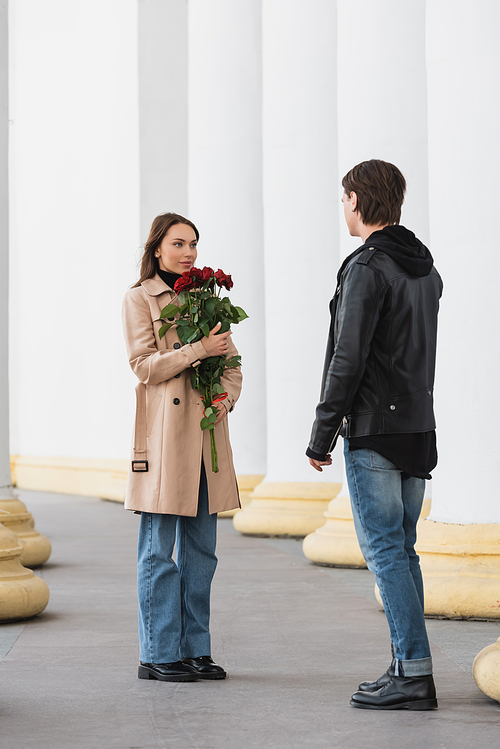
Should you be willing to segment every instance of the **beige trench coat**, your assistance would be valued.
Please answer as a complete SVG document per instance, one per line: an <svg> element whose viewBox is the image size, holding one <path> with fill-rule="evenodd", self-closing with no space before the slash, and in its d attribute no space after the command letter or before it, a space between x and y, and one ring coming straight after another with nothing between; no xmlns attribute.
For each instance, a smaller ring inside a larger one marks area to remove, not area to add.
<svg viewBox="0 0 500 749"><path fill-rule="evenodd" d="M140 381L136 388L136 416L132 450L132 461L136 461L133 472L130 464L126 491L125 508L131 510L196 517L202 455L207 477L209 500L209 510L211 514L240 507L238 491L229 437L227 416L214 430L218 454L219 473L212 472L209 431L201 431L200 423L203 413L203 405L199 391L193 389L190 380L191 369L207 356L201 340L193 344L181 345L174 324L160 340L158 332L163 323L160 317L161 310L168 304L176 301L178 295L157 275L138 286L128 290L124 299L122 312L124 332L130 366ZM242 379L241 368L227 369L222 378L222 385L229 396L223 401L228 411L232 410L240 394ZM229 357L236 355L237 351L229 337ZM146 467L147 462L148 471L137 470Z"/></svg>

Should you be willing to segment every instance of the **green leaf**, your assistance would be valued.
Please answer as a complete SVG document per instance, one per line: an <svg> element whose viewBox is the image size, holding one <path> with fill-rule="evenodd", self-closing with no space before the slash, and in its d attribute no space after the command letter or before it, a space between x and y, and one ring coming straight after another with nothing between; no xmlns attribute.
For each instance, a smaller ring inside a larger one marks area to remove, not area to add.
<svg viewBox="0 0 500 749"><path fill-rule="evenodd" d="M209 424L215 424L215 423L217 420L217 414L213 413L208 417L208 420Z"/></svg>
<svg viewBox="0 0 500 749"><path fill-rule="evenodd" d="M216 299L213 297L209 297L211 298L207 299L204 306L206 313L209 317L213 317L215 309L216 303Z"/></svg>
<svg viewBox="0 0 500 749"><path fill-rule="evenodd" d="M235 306L234 308L238 313L239 318L239 322L240 322L248 318L248 316L246 312L240 307L239 306Z"/></svg>
<svg viewBox="0 0 500 749"><path fill-rule="evenodd" d="M230 322L226 320L225 319L222 323L221 327L218 332L218 334L221 334L227 332L229 329L230 331Z"/></svg>
<svg viewBox="0 0 500 749"><path fill-rule="evenodd" d="M179 307L175 304L170 304L168 305L162 309L161 313L160 313L162 318L167 318L174 317L179 311Z"/></svg>
<svg viewBox="0 0 500 749"><path fill-rule="evenodd" d="M167 323L160 327L160 328L158 332L160 340L161 339L162 339L170 327L172 327L172 323Z"/></svg>
<svg viewBox="0 0 500 749"><path fill-rule="evenodd" d="M208 417L213 414L213 409L210 407L208 407L205 411L205 416Z"/></svg>
<svg viewBox="0 0 500 749"><path fill-rule="evenodd" d="M210 331L208 326L206 323L202 323L200 326L204 336L208 338L209 336Z"/></svg>
<svg viewBox="0 0 500 749"><path fill-rule="evenodd" d="M221 394L224 392L225 392L223 387L219 384L217 383L215 384L214 384L212 389L214 394Z"/></svg>
<svg viewBox="0 0 500 749"><path fill-rule="evenodd" d="M208 419L209 418L204 417L201 419L200 426L202 430L204 430L208 429L210 427L210 423Z"/></svg>
<svg viewBox="0 0 500 749"><path fill-rule="evenodd" d="M226 368L233 368L237 367L241 365L241 356L237 355L239 356L235 356L228 360L226 360Z"/></svg>

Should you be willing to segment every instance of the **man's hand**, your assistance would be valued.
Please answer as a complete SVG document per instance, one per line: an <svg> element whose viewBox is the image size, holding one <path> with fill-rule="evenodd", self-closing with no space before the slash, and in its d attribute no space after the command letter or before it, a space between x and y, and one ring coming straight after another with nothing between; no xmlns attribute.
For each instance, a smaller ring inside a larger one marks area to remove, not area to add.
<svg viewBox="0 0 500 749"><path fill-rule="evenodd" d="M328 466L332 464L332 459L330 454L326 455L326 460L322 461L317 460L310 458L309 459L310 465L316 470L320 472L324 471L323 470L322 466Z"/></svg>

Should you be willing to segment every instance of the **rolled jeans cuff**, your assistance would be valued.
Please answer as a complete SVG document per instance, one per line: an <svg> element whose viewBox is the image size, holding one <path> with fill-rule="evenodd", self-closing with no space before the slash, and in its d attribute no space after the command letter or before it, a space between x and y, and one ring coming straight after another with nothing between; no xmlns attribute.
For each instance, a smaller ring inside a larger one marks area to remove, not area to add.
<svg viewBox="0 0 500 749"><path fill-rule="evenodd" d="M396 660L395 672L395 676L416 677L430 675L433 673L432 664L432 657L426 657L426 658L407 660Z"/></svg>

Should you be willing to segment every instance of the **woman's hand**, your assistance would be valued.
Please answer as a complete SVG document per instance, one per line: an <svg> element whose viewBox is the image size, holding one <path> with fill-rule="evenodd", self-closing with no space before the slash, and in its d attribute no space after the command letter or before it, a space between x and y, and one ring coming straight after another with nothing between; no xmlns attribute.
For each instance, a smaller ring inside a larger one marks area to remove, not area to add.
<svg viewBox="0 0 500 749"><path fill-rule="evenodd" d="M229 343L228 339L231 334L230 330L217 336L221 323L217 323L210 332L209 337L203 337L201 340L206 352L209 357L214 356L222 356L227 354L229 350Z"/></svg>
<svg viewBox="0 0 500 749"><path fill-rule="evenodd" d="M216 426L225 418L226 418L228 412L226 407L223 402L219 402L217 405L218 410L217 419L215 423L215 427Z"/></svg>

